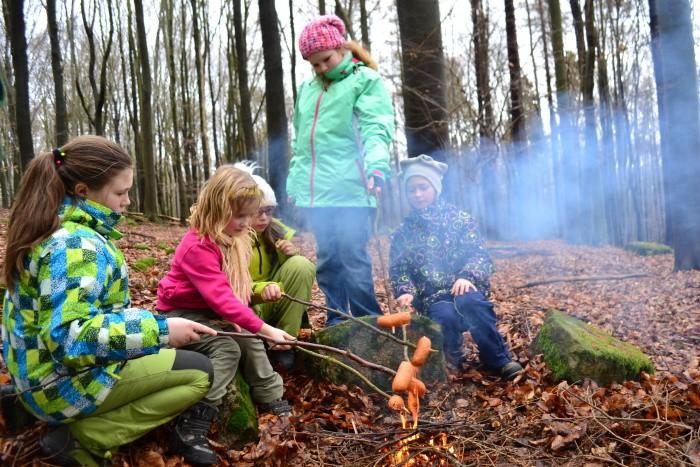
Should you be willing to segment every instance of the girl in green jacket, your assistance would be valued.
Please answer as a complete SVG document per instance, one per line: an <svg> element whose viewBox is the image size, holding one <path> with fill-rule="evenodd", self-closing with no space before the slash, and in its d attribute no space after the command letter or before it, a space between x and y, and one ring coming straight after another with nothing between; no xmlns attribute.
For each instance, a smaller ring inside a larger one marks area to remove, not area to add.
<svg viewBox="0 0 700 467"><path fill-rule="evenodd" d="M282 297L283 292L300 299L307 301L311 298L311 290L316 273L315 265L300 253L299 249L291 241L295 234L295 230L287 226L273 216L277 201L273 190L266 180L259 176L251 174L263 194L258 211L252 222L255 233L249 270L253 281L253 299L255 312L267 323L297 337L303 321L308 323L305 306ZM272 350L269 353L271 363L290 371L294 364L294 350ZM256 166L237 163L235 167L251 172Z"/></svg>
<svg viewBox="0 0 700 467"><path fill-rule="evenodd" d="M374 293L371 262L366 250L369 234L369 223L376 206L375 198L389 170L389 148L394 134L394 118L391 98L368 53L357 44L345 40L345 28L341 19L333 15L317 17L305 27L299 38L299 46L303 57L312 65L315 75L300 86L293 119L295 134L287 186L289 196L294 203L305 210L318 246L317 277L320 288L325 292L328 307L347 312L349 308L355 316L380 314L380 310ZM340 319L339 315L330 314L325 325L336 324Z"/></svg>
<svg viewBox="0 0 700 467"><path fill-rule="evenodd" d="M99 136L81 136L50 152L39 154L28 164L10 214L5 255L4 279L7 287L3 305L2 339L4 361L22 405L38 418L54 427L40 441L43 460L60 465L96 465L93 456L109 457L114 450L181 414L174 432L175 449L191 463L199 462L202 449L208 449L206 437L197 431L195 422L202 410L198 402L210 388L213 367L206 357L193 352L165 348L178 347L200 339L199 333L216 334L211 328L182 318L169 318L130 306L127 264L114 242L122 236L115 228L130 201L128 193L134 179L130 158L120 146Z"/></svg>

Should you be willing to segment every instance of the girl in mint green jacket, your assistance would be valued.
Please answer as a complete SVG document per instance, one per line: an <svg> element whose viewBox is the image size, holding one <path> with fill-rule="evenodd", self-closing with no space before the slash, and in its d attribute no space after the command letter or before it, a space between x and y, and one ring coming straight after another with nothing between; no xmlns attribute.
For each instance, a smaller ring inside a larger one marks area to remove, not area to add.
<svg viewBox="0 0 700 467"><path fill-rule="evenodd" d="M312 66L317 76L304 82L299 88L293 121L295 132L287 186L289 196L297 206L304 208L317 242L318 255L317 280L326 297L328 306L360 316L380 313L373 286L371 262L366 250L369 234L369 223L376 205L375 197L389 171L389 148L394 134L394 118L391 98L368 53L357 44L345 41L345 26L338 16L320 16L308 24L300 35L299 44L302 55ZM327 325L336 324L341 319L332 314L327 317Z"/></svg>

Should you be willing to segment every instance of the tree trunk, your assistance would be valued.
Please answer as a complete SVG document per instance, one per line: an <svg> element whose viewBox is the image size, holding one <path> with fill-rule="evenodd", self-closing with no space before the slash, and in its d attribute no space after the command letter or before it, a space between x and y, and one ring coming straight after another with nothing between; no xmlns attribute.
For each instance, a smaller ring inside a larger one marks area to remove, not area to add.
<svg viewBox="0 0 700 467"><path fill-rule="evenodd" d="M471 0L471 17L473 25L474 60L478 114L480 164L482 190L484 199L490 205L490 209L484 209L484 216L483 223L486 236L492 239L500 238L502 234L501 228L504 216L502 212L503 207L498 195L497 186L498 182L496 160L498 154L495 146L494 127L494 118L489 73L489 67L488 18L483 6L482 0Z"/></svg>
<svg viewBox="0 0 700 467"><path fill-rule="evenodd" d="M144 215L151 220L156 220L158 211L157 204L157 180L155 170L153 128L153 114L151 106L151 75L143 13L142 0L134 0L134 10L137 32L138 52L141 76L139 93L141 121L140 134L144 171L144 177L147 181L143 195L143 203Z"/></svg>
<svg viewBox="0 0 700 467"><path fill-rule="evenodd" d="M248 68L246 39L241 10L241 0L233 0L235 38L236 62L236 69L238 80L238 88L240 100L239 107L241 121L240 128L242 133L245 146L245 158L251 160L256 160L255 136L252 119L251 100L250 91L248 81Z"/></svg>
<svg viewBox="0 0 700 467"><path fill-rule="evenodd" d="M321 15L325 15L326 13L326 5L325 0L319 0L319 14Z"/></svg>
<svg viewBox="0 0 700 467"><path fill-rule="evenodd" d="M649 0L652 46L659 111L664 183L668 232L674 250L675 270L700 269L700 222L698 217L700 210L700 193L697 189L697 181L700 177L700 158L697 152L700 143L698 89L692 25L688 0L666 0L660 9L655 0Z"/></svg>
<svg viewBox="0 0 700 467"><path fill-rule="evenodd" d="M167 67L170 80L170 84L168 87L172 124L172 131L173 149L172 153L173 161L173 169L175 173L175 181L177 186L178 204L178 216L182 225L186 225L186 220L188 212L182 172L182 155L177 96L177 76L174 53L175 40L174 35L173 20L174 0L164 0L167 2L161 10L165 17L165 35L166 57Z"/></svg>
<svg viewBox="0 0 700 467"><path fill-rule="evenodd" d="M363 47L367 50L371 50L371 45L369 35L368 18L366 4L366 0L359 0L360 10L361 35Z"/></svg>
<svg viewBox="0 0 700 467"><path fill-rule="evenodd" d="M296 103L297 97L296 66L297 61L296 48L297 50L296 39L294 21L293 4L293 0L289 0L288 4L289 8L290 35L291 35L290 41L291 45L290 60L290 69L292 89L293 101L293 107Z"/></svg>
<svg viewBox="0 0 700 467"><path fill-rule="evenodd" d="M397 2L403 67L403 91L405 126L408 156L427 154L441 161L445 160L444 150L449 142L447 117L443 49L442 44L439 5L437 0L405 0Z"/></svg>
<svg viewBox="0 0 700 467"><path fill-rule="evenodd" d="M51 56L52 70L54 82L55 100L55 144L60 147L67 142L68 136L68 126L66 102L64 90L64 86L63 65L62 60L58 26L56 20L56 0L46 0L47 19L47 23L51 48Z"/></svg>
<svg viewBox="0 0 700 467"><path fill-rule="evenodd" d="M204 72L204 61L206 60L207 52L201 49L201 39L199 21L199 8L197 4L199 0L190 0L192 11L192 31L195 49L194 55L197 80L198 104L201 143L202 147L202 163L205 179L209 179L210 173L210 152L208 134L208 127L206 111L206 102Z"/></svg>
<svg viewBox="0 0 700 467"><path fill-rule="evenodd" d="M34 156L29 98L29 75L27 53L27 43L25 33L24 0L4 0L4 5L6 12L5 16L7 20L5 26L8 31L14 74L14 102L16 133L20 154L21 172L25 169Z"/></svg>
<svg viewBox="0 0 700 467"><path fill-rule="evenodd" d="M577 138L573 126L569 84L566 69L566 63L564 54L562 20L559 0L549 0L549 7L553 56L554 56L558 111L560 122L557 132L560 148L567 147L567 151L558 151L561 156L561 172L558 178L558 198L560 203L559 212L563 214L564 226L563 231L565 239L570 242L577 243L581 242L581 235L579 221L580 199L577 160L571 155L577 153L578 149Z"/></svg>
<svg viewBox="0 0 700 467"><path fill-rule="evenodd" d="M103 51L100 69L99 84L95 75L95 70L97 59L94 26L94 22L97 15L94 10L89 21L85 9L85 0L81 0L81 15L88 43L89 56L88 71L88 78L93 99L93 108L91 113L89 103L86 101L80 85L80 81L76 76L76 88L83 108L94 130L97 135L104 135L104 108L106 100L107 77L106 76L113 38L113 15L112 0L107 0L106 9L108 13L109 25L109 30L106 44L102 44L101 48Z"/></svg>
<svg viewBox="0 0 700 467"><path fill-rule="evenodd" d="M286 211L286 181L288 170L288 133L284 89L281 44L278 26L278 18L275 6L274 0L259 0L260 19L265 70L266 96L265 95L268 137L268 154L269 180L278 200L282 212Z"/></svg>

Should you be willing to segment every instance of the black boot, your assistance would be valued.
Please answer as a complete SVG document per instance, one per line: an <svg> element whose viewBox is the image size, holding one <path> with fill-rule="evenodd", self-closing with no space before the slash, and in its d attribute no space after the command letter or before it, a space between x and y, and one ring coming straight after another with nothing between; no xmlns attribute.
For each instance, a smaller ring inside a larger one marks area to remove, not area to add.
<svg viewBox="0 0 700 467"><path fill-rule="evenodd" d="M176 452L183 456L186 461L195 465L212 465L216 464L218 459L216 454L210 446L207 439L207 435L214 420L218 415L218 409L214 406L203 402L199 402L180 415L177 420L172 436L173 446Z"/></svg>

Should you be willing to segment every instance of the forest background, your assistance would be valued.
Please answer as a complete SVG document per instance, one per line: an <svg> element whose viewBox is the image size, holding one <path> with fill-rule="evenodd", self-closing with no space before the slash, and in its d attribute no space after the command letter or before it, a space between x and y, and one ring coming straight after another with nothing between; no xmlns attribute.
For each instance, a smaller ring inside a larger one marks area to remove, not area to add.
<svg viewBox="0 0 700 467"><path fill-rule="evenodd" d="M5 84L5 105L0 108L0 204L9 206L23 168L36 152L48 150L75 134L98 133L119 141L134 156L138 170L134 209L153 219L164 216L184 220L199 188L217 165L244 159L257 160L283 202L292 131L290 123L298 83L312 74L309 65L298 56L296 42L303 25L318 13L336 13L345 20L350 36L372 51L393 94L397 127L392 162L424 152L451 163L447 196L476 216L490 239L535 239L560 237L571 243L624 245L637 239L674 245L677 270L700 267L700 194L693 187L700 174L695 38L698 28L688 0L663 1L659 9L655 0L603 0L407 1L337 0L332 2L173 0L119 2L112 0L2 0L0 78ZM393 227L407 210L393 178L381 201L383 226Z"/></svg>

